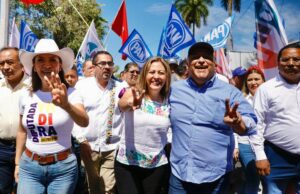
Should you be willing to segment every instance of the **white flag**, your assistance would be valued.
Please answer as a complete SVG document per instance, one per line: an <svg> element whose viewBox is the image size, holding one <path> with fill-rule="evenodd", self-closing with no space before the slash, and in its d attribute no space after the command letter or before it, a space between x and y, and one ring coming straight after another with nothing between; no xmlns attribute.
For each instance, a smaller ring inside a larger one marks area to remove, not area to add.
<svg viewBox="0 0 300 194"><path fill-rule="evenodd" d="M92 22L88 30L80 47L77 55L77 57L79 53L84 61L88 59L92 58L97 51L104 50L104 48L100 42L99 38L98 37L94 22L92 20Z"/></svg>
<svg viewBox="0 0 300 194"><path fill-rule="evenodd" d="M12 22L11 31L9 38L9 45L7 46L19 48L20 42L20 33L17 26L15 22L15 17L14 17Z"/></svg>

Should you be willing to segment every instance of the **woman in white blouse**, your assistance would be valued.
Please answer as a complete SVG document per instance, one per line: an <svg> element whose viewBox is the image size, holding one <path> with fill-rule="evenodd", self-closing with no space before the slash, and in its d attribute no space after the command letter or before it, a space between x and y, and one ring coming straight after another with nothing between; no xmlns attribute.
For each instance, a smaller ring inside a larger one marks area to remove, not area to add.
<svg viewBox="0 0 300 194"><path fill-rule="evenodd" d="M119 108L125 113L125 128L122 134L116 157L115 169L118 194L139 194L143 193L152 194L158 194L163 183L163 179L168 167L168 160L164 148L168 142L167 135L170 126L169 115L169 105L167 100L169 95L171 71L167 62L163 59L159 57L153 57L148 60L143 67L136 88L127 89L125 92L120 94Z"/></svg>
<svg viewBox="0 0 300 194"><path fill-rule="evenodd" d="M246 181L242 193L249 194L251 194L258 193L260 180L259 174L257 172L255 164L255 155L250 145L248 136L238 136L239 157L244 168ZM247 71L245 79L246 98L251 105L253 105L253 98L257 89L261 84L265 82L264 74L263 73L258 66L251 66Z"/></svg>

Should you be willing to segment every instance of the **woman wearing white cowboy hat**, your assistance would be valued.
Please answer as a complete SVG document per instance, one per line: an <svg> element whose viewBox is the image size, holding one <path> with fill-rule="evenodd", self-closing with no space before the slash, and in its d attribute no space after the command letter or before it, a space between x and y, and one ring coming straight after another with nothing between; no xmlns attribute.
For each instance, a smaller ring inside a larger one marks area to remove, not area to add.
<svg viewBox="0 0 300 194"><path fill-rule="evenodd" d="M27 74L32 75L32 85L31 90L26 93L21 97L19 102L21 122L17 137L15 180L18 182L18 193L25 194L41 194L45 193L52 194L56 193L69 194L73 193L77 179L77 163L75 155L71 152L71 131L75 123L83 127L88 126L88 117L82 104L82 100L74 88L69 88L67 83L64 78L64 72L68 71L72 66L74 57L73 51L68 48L59 49L54 40L48 39L41 39L36 46L35 52L31 52L21 51L20 56L21 61Z"/></svg>

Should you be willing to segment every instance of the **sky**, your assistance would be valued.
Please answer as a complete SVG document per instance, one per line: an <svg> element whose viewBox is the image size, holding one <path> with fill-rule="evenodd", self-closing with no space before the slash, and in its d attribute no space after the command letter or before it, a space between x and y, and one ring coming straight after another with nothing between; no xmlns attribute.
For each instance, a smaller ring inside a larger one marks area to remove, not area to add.
<svg viewBox="0 0 300 194"><path fill-rule="evenodd" d="M163 28L167 22L173 0L126 0L127 17L129 34L135 29L139 32L150 49L153 55L156 55L161 34ZM254 0L241 0L241 11L238 13L234 12L235 16L232 24L233 46L233 51L255 51L253 37L255 30ZM300 40L300 0L274 0L277 9L284 21L287 37L289 41ZM228 13L220 6L220 0L214 0L214 5L209 7L209 15L207 19L207 25L196 29L195 36L196 41L198 41L213 28L223 22L228 17ZM121 54L118 52L121 47L121 39L112 31L110 31L107 37L104 37L103 41L107 50L113 55L115 63L120 66L121 70L122 70L125 64L131 61L128 59L125 61L121 59ZM102 16L108 23L110 26L121 4L122 0L96 0L101 5L102 11ZM179 52L179 56L183 58L186 56L187 49Z"/></svg>

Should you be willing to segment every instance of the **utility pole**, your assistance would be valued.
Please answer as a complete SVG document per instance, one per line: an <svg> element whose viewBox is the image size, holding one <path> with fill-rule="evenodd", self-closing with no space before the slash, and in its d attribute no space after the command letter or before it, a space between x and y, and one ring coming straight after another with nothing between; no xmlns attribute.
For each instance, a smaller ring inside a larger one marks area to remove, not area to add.
<svg viewBox="0 0 300 194"><path fill-rule="evenodd" d="M8 40L8 32L9 14L9 0L1 0L0 3L0 36L0 48L7 46Z"/></svg>

